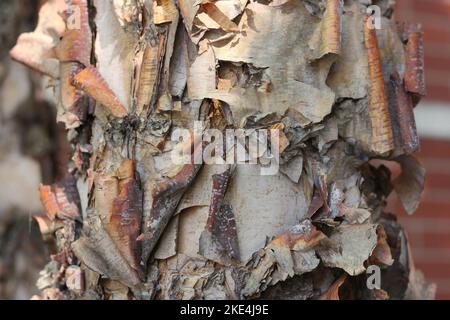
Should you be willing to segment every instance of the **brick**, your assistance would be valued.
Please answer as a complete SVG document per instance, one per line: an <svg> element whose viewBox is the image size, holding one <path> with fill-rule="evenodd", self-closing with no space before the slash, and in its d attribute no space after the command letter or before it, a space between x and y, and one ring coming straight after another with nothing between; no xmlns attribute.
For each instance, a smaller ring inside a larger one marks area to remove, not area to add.
<svg viewBox="0 0 450 320"><path fill-rule="evenodd" d="M424 197L424 199L419 206L417 211L413 217L416 216L423 216L429 218L445 218L450 219L450 203L438 201L431 201L426 197ZM450 234L448 237L450 238Z"/></svg>
<svg viewBox="0 0 450 320"><path fill-rule="evenodd" d="M450 44L448 43L427 42L424 44L425 48L425 57L434 58L432 57L447 58L450 52Z"/></svg>
<svg viewBox="0 0 450 320"><path fill-rule="evenodd" d="M428 281L436 283L438 287L438 293L441 294L446 295L450 294L450 281L448 278L430 277L429 276Z"/></svg>
<svg viewBox="0 0 450 320"><path fill-rule="evenodd" d="M443 249L450 248L450 238L448 234L440 234L426 233L422 235L421 236L421 237L423 241L422 245L426 248L430 248ZM449 274L450 276L450 259L447 266Z"/></svg>
<svg viewBox="0 0 450 320"><path fill-rule="evenodd" d="M441 203L447 203L449 196L448 190L434 189L428 189L426 186L423 194L422 201L429 201Z"/></svg>
<svg viewBox="0 0 450 320"><path fill-rule="evenodd" d="M450 158L430 158L423 154L420 158L420 160L423 165L426 169L427 171L427 175L433 173L441 173L447 176L450 175ZM446 151L448 150L443 150Z"/></svg>
<svg viewBox="0 0 450 320"><path fill-rule="evenodd" d="M426 71L425 75L426 87L426 97L430 99L439 101L439 97L445 97L443 101L448 101L447 97L450 97L450 80L448 76L448 72L444 70L435 70L431 69ZM442 102L442 98L441 99Z"/></svg>
<svg viewBox="0 0 450 320"><path fill-rule="evenodd" d="M419 247L413 247L412 249L414 262L419 266L422 264L447 264L450 259L450 249L423 248Z"/></svg>
<svg viewBox="0 0 450 320"><path fill-rule="evenodd" d="M450 57L435 57L427 55L425 57L425 66L426 70L443 70L449 73L450 73Z"/></svg>
<svg viewBox="0 0 450 320"><path fill-rule="evenodd" d="M427 171L426 178L426 187L427 189L432 191L435 189L442 190L443 192L447 191L450 199L450 175L445 173L440 173L438 170L431 168Z"/></svg>
<svg viewBox="0 0 450 320"><path fill-rule="evenodd" d="M414 17L414 13L410 6L408 2L408 0L400 0L396 1L394 13L396 20L400 20L409 21L413 19Z"/></svg>
<svg viewBox="0 0 450 320"><path fill-rule="evenodd" d="M394 213L398 217L409 224L413 224L414 231L419 230L427 230L433 228L433 220L437 220L444 225L437 228L437 230L448 230L450 237L450 227L449 223L450 219L450 207L448 197L448 191L444 194L440 195L440 194L426 189L417 209L412 215L408 215L394 192L390 198L385 209L386 212ZM414 225L416 220L425 223L423 226L419 224L416 226Z"/></svg>
<svg viewBox="0 0 450 320"><path fill-rule="evenodd" d="M450 101L450 88L446 85L440 85L436 84L434 85L427 85L427 98L434 100L441 101Z"/></svg>
<svg viewBox="0 0 450 320"><path fill-rule="evenodd" d="M450 293L440 293L439 289L440 287L438 284L438 288L436 296L436 300L450 300Z"/></svg>
<svg viewBox="0 0 450 320"><path fill-rule="evenodd" d="M444 70L435 70L431 69L433 70L427 70L425 76L426 74L426 79L428 87L429 86L437 86L435 85L442 86L446 86L448 91L450 91L450 81L448 77L448 73Z"/></svg>
<svg viewBox="0 0 450 320"><path fill-rule="evenodd" d="M416 268L423 272L427 278L433 278L437 279L444 278L450 278L450 263L448 264L442 263L444 264L429 263L424 262L420 263L416 263Z"/></svg>
<svg viewBox="0 0 450 320"><path fill-rule="evenodd" d="M418 15L427 14L431 14L445 18L447 18L450 12L450 3L446 0L415 0L413 1L409 0L405 0L411 5L413 11Z"/></svg>
<svg viewBox="0 0 450 320"><path fill-rule="evenodd" d="M425 24L422 26L422 30L424 34L424 39L426 44L427 43L432 42L441 44L450 42L450 30L444 28L440 28L432 25Z"/></svg>
<svg viewBox="0 0 450 320"><path fill-rule="evenodd" d="M407 216L401 215L403 216L399 216L399 219L404 226L408 232L437 233L446 234L450 234L450 219L446 218L430 218L428 217L424 218L423 215L419 217L419 215Z"/></svg>
<svg viewBox="0 0 450 320"><path fill-rule="evenodd" d="M422 248L424 247L423 234L422 232L408 232L408 238L411 248Z"/></svg>
<svg viewBox="0 0 450 320"><path fill-rule="evenodd" d="M437 140L433 139L421 139L421 149L419 153L420 158L421 157L434 158L446 158L450 159L450 141Z"/></svg>

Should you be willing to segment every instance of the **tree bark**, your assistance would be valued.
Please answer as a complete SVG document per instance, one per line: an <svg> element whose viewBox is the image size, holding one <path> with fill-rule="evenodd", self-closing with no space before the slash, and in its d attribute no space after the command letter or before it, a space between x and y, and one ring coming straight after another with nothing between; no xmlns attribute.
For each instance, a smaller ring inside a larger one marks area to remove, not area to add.
<svg viewBox="0 0 450 320"><path fill-rule="evenodd" d="M31 295L39 292L35 285L39 272L48 261L47 252L37 227L31 220L31 215L43 212L36 187L40 182L51 183L66 172L66 161L61 156L67 143L65 129L57 126L55 120L55 108L43 95L41 78L39 74L12 60L9 56L9 51L14 45L21 32L32 30L37 21L38 4L23 0L5 0L0 3L0 180L2 184L0 191L0 299L28 299Z"/></svg>
<svg viewBox="0 0 450 320"><path fill-rule="evenodd" d="M410 214L417 206L423 186L424 170L413 154L419 147L412 109L424 93L422 32L413 24L395 24L390 1L372 1L380 10L381 28L377 30L374 18L366 16L369 1L309 0L246 1L136 0L48 0L42 8L35 33L22 35L10 55L51 78L54 93L58 98L58 121L65 123L73 152L68 177L52 185L41 185L39 194L48 214L36 218L45 237L56 239L56 251L38 283L44 299L290 299L376 299L433 298L433 289L414 268L405 232L393 215L383 212L387 196L395 189ZM213 164L197 162L174 163L174 150L191 152L196 160L208 154L221 160L234 148L245 151L250 163L240 163L237 154ZM382 277L381 287L368 287L368 266L378 266ZM393 180L386 161L399 163L403 173ZM230 145L220 146L228 131L243 134ZM183 131L183 141L173 138ZM252 148L256 132L258 149ZM270 173L270 165L280 169Z"/></svg>

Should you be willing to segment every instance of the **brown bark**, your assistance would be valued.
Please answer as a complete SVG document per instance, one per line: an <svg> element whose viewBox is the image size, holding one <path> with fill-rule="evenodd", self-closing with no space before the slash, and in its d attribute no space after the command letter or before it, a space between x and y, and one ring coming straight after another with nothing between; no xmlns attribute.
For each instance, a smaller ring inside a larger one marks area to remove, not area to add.
<svg viewBox="0 0 450 320"><path fill-rule="evenodd" d="M271 298L324 299L350 298L397 299L432 296L431 287L421 284L412 263L405 232L392 215L383 212L386 198L394 188L412 212L423 189L423 170L410 153L416 149L414 118L409 98L423 95L421 30L401 31L390 17L390 8L385 10L380 31L368 28L365 1L267 1L223 0L214 1L162 0L69 1L66 9L62 0L48 0L41 10L40 21L34 33L20 37L11 54L16 59L54 78L56 95L60 97L57 117L70 130L73 158L70 172L76 181L78 196L65 182L43 187L48 211L43 233L55 235L58 253L43 272L42 298L142 299L226 299ZM170 157L174 147L193 151L195 159L200 146L210 150L213 143L200 141L207 128L225 133L226 129L243 129L249 140L255 130L268 129L263 151L240 142L255 164L176 164ZM380 266L385 283L379 290L366 287L366 269L371 263ZM195 120L203 120L207 126L190 141L171 141L171 136L178 128L193 133ZM405 171L394 183L386 166L375 166L371 159L398 161ZM278 151L280 171L270 175L259 174ZM39 46L39 54L26 51L31 42ZM75 12L79 19L78 27L72 27Z"/></svg>

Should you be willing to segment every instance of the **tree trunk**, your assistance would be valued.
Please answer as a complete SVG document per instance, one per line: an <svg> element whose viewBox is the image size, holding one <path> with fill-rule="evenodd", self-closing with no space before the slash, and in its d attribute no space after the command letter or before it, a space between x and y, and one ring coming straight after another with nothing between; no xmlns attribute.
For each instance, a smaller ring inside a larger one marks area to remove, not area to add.
<svg viewBox="0 0 450 320"><path fill-rule="evenodd" d="M58 121L65 123L72 148L70 175L56 184L40 186L40 196L48 214L36 218L45 237L56 241L56 249L39 282L43 299L247 299L260 297L274 299L396 299L433 297L433 286L425 284L420 273L414 269L406 234L393 215L383 212L387 196L395 189L410 214L417 206L423 186L424 170L413 154L419 147L412 109L424 93L422 32L413 24L396 25L391 16L391 1L374 1L375 15L367 17L368 1L311 0L219 0L215 1L171 0L71 0L48 0L42 8L35 33L21 35L11 56L50 77L58 104ZM399 163L403 171L396 179L392 178L386 161ZM371 269L381 273L381 285L370 286Z"/></svg>

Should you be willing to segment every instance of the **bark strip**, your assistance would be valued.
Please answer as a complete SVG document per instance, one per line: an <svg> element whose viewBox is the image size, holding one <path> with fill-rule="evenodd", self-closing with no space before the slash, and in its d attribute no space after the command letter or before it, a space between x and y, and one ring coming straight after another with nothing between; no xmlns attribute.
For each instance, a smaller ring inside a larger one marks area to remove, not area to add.
<svg viewBox="0 0 450 320"><path fill-rule="evenodd" d="M388 153L394 149L393 131L392 130L391 121L387 96L382 72L380 55L377 38L376 30L371 28L365 19L364 24L365 45L367 51L370 81L369 90L369 113L372 126L372 138L371 147L373 152L382 155Z"/></svg>
<svg viewBox="0 0 450 320"><path fill-rule="evenodd" d="M425 78L424 67L424 50L423 33L419 30L409 33L407 42L406 47L406 59L405 82L406 87L407 91L420 96L425 96L426 94Z"/></svg>
<svg viewBox="0 0 450 320"><path fill-rule="evenodd" d="M107 83L103 78L95 67L89 66L75 76L74 81L75 86L81 90L85 91L89 95L111 112L112 115L118 118L122 118L126 116L128 112L125 106L120 102L118 98L109 87Z"/></svg>

